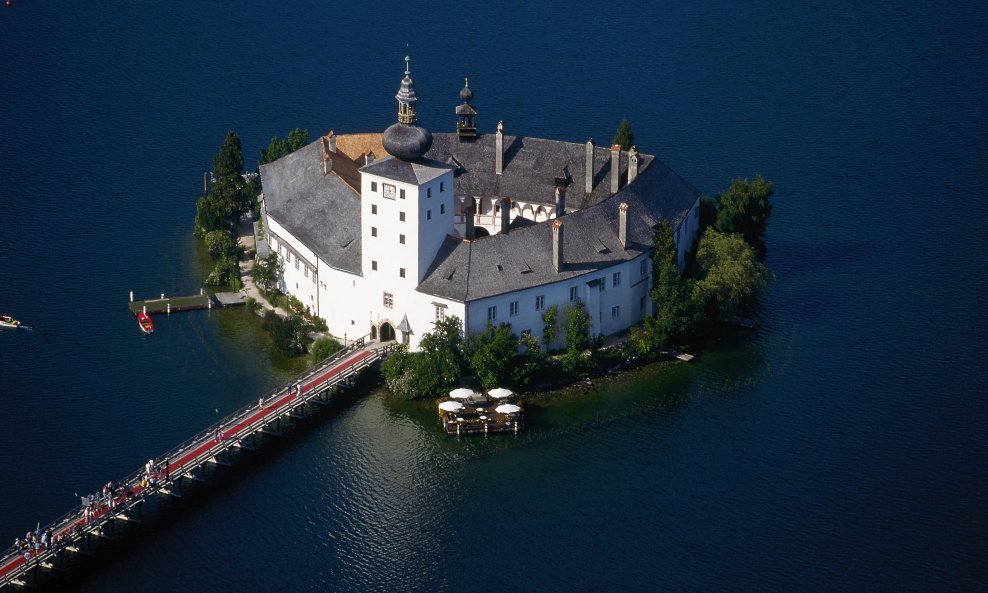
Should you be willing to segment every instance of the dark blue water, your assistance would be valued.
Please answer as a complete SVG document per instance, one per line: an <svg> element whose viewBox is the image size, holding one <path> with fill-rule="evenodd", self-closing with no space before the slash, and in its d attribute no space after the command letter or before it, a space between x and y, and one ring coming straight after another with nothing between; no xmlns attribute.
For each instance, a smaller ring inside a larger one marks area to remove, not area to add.
<svg viewBox="0 0 988 593"><path fill-rule="evenodd" d="M754 334L706 352L690 365L650 369L546 410L530 433L514 438L452 442L424 417L370 393L208 499L178 514L176 522L79 584L84 591L267 590L967 590L986 590L988 467L984 225L988 192L988 13L983 3L710 3L609 5L587 2L432 5L295 2L58 3L19 0L0 12L0 310L37 327L37 332L0 333L0 536L10 538L71 508L78 493L127 473L290 375L299 366L272 356L264 335L239 312L188 313L157 320L155 336L143 338L125 306L128 290L142 296L197 291L205 265L189 232L202 176L228 128L239 132L249 161L270 138L298 126L316 133L383 130L393 119L393 100L408 43L425 125L450 131L462 75L470 75L483 130L503 119L509 133L605 143L626 114L642 151L656 154L707 194L725 187L732 177L762 173L777 184L767 263L777 274Z"/></svg>

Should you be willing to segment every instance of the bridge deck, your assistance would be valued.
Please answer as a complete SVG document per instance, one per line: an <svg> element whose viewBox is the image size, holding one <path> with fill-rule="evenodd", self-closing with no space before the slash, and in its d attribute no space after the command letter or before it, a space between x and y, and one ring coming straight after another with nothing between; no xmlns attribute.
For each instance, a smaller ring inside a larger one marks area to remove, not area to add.
<svg viewBox="0 0 988 593"><path fill-rule="evenodd" d="M250 435L264 431L267 426L284 416L294 416L296 408L311 401L316 401L331 388L347 380L391 351L391 344L376 344L364 347L362 339L332 358L293 381L290 388L280 388L205 430L157 459L156 466L151 472L140 470L117 482L126 486L123 492L106 496L87 518L83 508L72 511L39 531L51 530L53 539L59 539L58 544L28 552L6 549L0 559L0 590L11 584L31 569L63 550L71 549L86 533L98 532L102 526L116 518L125 519L127 512L150 495L158 492L173 493L170 486L184 477L191 477L193 471L228 450L241 447L241 441Z"/></svg>

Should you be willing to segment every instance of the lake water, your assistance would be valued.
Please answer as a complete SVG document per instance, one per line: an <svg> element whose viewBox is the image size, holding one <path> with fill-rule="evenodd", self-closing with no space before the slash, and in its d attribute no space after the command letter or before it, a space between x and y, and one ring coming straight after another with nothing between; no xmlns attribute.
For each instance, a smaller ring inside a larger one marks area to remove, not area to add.
<svg viewBox="0 0 988 593"><path fill-rule="evenodd" d="M156 319L157 333L143 338L125 304L131 289L140 297L198 291L205 269L190 229L202 177L228 128L238 131L250 164L272 136L300 126L315 134L382 130L394 120L394 95L409 51L424 125L451 132L462 75L470 75L482 131L503 119L508 133L606 143L625 114L642 151L655 154L704 192L714 194L735 177L762 173L777 184L767 263L776 275L755 332L702 353L693 363L648 368L546 409L530 432L514 437L451 441L424 415L371 392L173 517L172 523L78 582L79 591L649 590L986 590L988 471L984 225L988 184L988 15L984 3L724 2L601 5L589 2L331 5L316 2L62 3L16 0L0 11L0 245L4 260L0 308L38 330L0 333L0 537L13 537L70 509L82 494L135 468L297 372L298 364L272 357L265 335L240 311L195 312Z"/></svg>

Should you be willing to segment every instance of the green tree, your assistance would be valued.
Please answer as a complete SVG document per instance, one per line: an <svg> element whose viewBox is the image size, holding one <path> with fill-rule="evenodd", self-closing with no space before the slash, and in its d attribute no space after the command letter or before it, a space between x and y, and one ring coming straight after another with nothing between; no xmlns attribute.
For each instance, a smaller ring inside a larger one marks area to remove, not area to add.
<svg viewBox="0 0 988 593"><path fill-rule="evenodd" d="M260 157L259 164L264 164L273 162L288 154L292 151L288 142L284 139L274 135L271 140L267 149L262 148Z"/></svg>
<svg viewBox="0 0 988 593"><path fill-rule="evenodd" d="M770 273L759 260L754 250L739 234L724 234L711 227L705 231L700 241L697 253L697 280L692 289L692 298L698 308L704 308L712 318L726 319L743 313L755 302L767 285Z"/></svg>
<svg viewBox="0 0 988 593"><path fill-rule="evenodd" d="M328 358L337 352L342 349L342 345L335 339L331 337L323 337L313 342L309 348L311 361L315 364L320 362Z"/></svg>
<svg viewBox="0 0 988 593"><path fill-rule="evenodd" d="M612 145L619 145L621 149L627 151L634 145L634 137L629 124L627 117L624 117L621 122L612 141Z"/></svg>
<svg viewBox="0 0 988 593"><path fill-rule="evenodd" d="M542 316L543 324L544 322L542 343L547 346L555 342L558 336L558 308L555 304L546 309Z"/></svg>
<svg viewBox="0 0 988 593"><path fill-rule="evenodd" d="M645 325L645 329L651 334L651 340L660 348L665 346L671 338L682 336L689 330L692 324L690 305L691 289L687 280L683 275L677 263L677 251L673 238L673 232L669 220L662 220L654 236L653 267L653 288L650 295L655 307L655 320Z"/></svg>
<svg viewBox="0 0 988 593"><path fill-rule="evenodd" d="M406 346L400 345L383 363L382 368L388 388L399 397L411 400L437 397L448 392L451 387L459 381L459 371L450 367L442 358L431 352L408 353Z"/></svg>
<svg viewBox="0 0 988 593"><path fill-rule="evenodd" d="M292 357L305 353L307 344L312 340L308 337L304 321L299 315L291 314L287 317L282 317L269 309L264 316L262 325L271 335L275 348L285 356Z"/></svg>
<svg viewBox="0 0 988 593"><path fill-rule="evenodd" d="M582 301L577 301L575 305L568 307L565 312L565 329L563 338L565 349L561 359L564 367L568 371L575 374L586 374L587 367L583 352L594 345L595 341L590 337L591 319Z"/></svg>
<svg viewBox="0 0 988 593"><path fill-rule="evenodd" d="M244 165L241 142L236 133L232 131L229 131L213 161L213 175L216 180L227 180L231 178L239 179L243 173Z"/></svg>
<svg viewBox="0 0 988 593"><path fill-rule="evenodd" d="M309 131L298 128L288 133L288 142L291 153L307 145L309 141Z"/></svg>
<svg viewBox="0 0 988 593"><path fill-rule="evenodd" d="M502 324L496 327L488 322L485 331L471 335L468 341L472 344L469 349L472 353L470 360L470 366L476 375L482 386L487 389L506 384L510 378L511 365L518 349L518 340L511 332L509 324Z"/></svg>
<svg viewBox="0 0 988 593"><path fill-rule="evenodd" d="M510 368L511 381L510 386L517 389L524 389L530 386L539 372L546 367L548 360L546 354L535 337L528 333L524 333L519 338L517 342L520 352L514 355Z"/></svg>
<svg viewBox="0 0 988 593"><path fill-rule="evenodd" d="M759 261L764 261L766 253L764 234L773 208L769 200L773 192L773 184L758 174L753 181L738 178L733 180L728 189L719 195L716 221L714 226L719 232L727 234L740 233L745 241L754 248Z"/></svg>
<svg viewBox="0 0 988 593"><path fill-rule="evenodd" d="M284 270L284 265L280 258L276 252L271 252L267 256L257 259L251 272L251 276L255 283L260 289L265 291L270 290L271 286L276 285Z"/></svg>
<svg viewBox="0 0 988 593"><path fill-rule="evenodd" d="M461 329L461 320L456 316L450 316L441 320L434 322L433 331L423 335L420 344L421 350L436 355L458 370L464 369L466 365L465 343Z"/></svg>

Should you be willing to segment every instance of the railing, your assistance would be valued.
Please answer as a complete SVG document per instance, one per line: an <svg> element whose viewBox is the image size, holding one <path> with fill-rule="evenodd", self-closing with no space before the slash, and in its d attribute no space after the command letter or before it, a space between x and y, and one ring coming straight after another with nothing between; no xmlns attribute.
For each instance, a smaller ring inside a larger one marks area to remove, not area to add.
<svg viewBox="0 0 988 593"><path fill-rule="evenodd" d="M48 547L30 555L30 559L0 578L0 588L5 587L36 566L51 558L76 540L75 527L81 527L79 534L93 534L124 512L140 504L151 495L158 493L168 486L173 478L179 479L191 469L210 461L218 454L240 445L244 438L257 433L274 420L291 413L295 408L318 397L328 389L344 381L394 350L395 344L389 343L368 351L369 355L356 361L348 367L319 381L320 377L351 354L364 348L366 335L348 343L345 347L319 365L297 376L289 385L298 385L298 392L275 407L267 409L263 415L246 424L242 423L260 408L255 404L249 404L185 441L158 458L163 462L178 460L191 449L213 439L215 444L175 468L167 467L167 477L135 492L130 485L138 484L145 475L144 469L140 469L116 482L135 494L122 497L120 504L115 504L90 521L85 521L81 509L70 511L44 527L38 533L49 532L67 539L56 547L51 541ZM0 572L16 560L23 552L16 550L0 557ZM215 435L218 430L237 427L237 437L215 441ZM282 395L284 388L280 387L269 392L262 400L269 400ZM111 493L111 501L116 501L115 496Z"/></svg>

